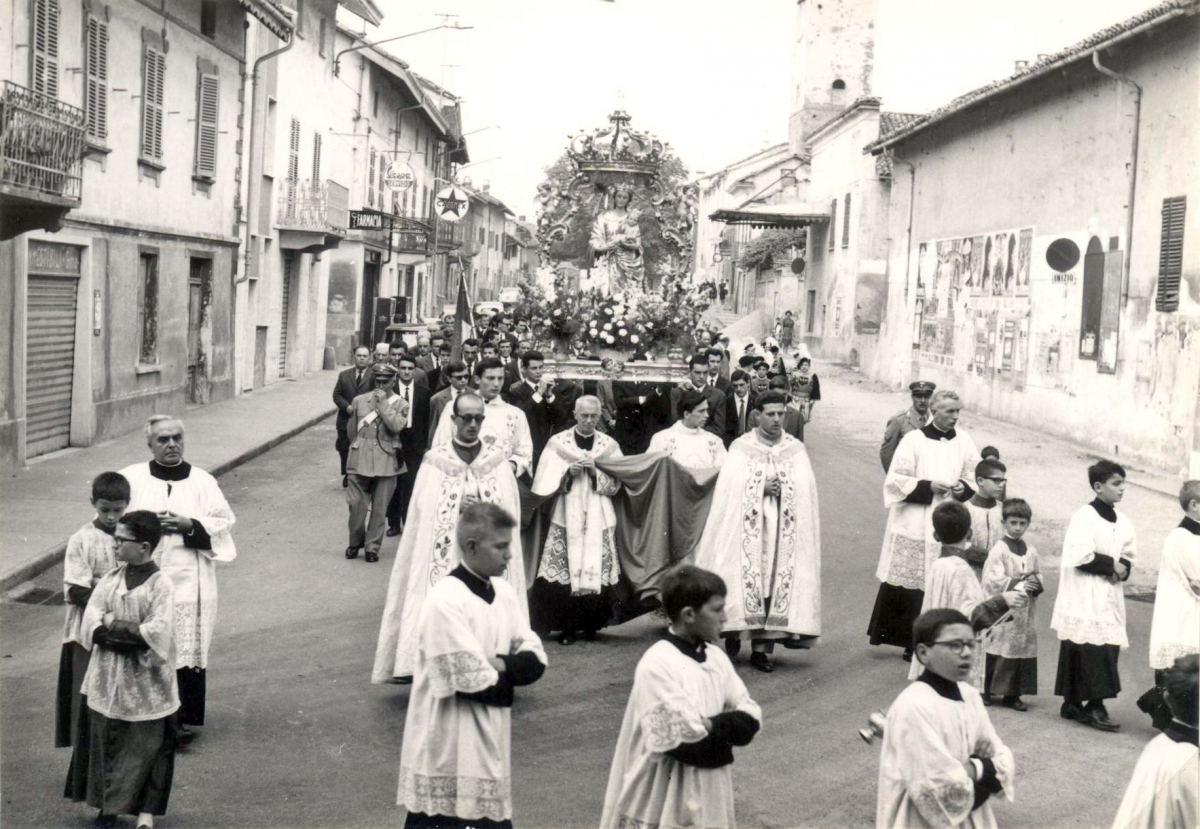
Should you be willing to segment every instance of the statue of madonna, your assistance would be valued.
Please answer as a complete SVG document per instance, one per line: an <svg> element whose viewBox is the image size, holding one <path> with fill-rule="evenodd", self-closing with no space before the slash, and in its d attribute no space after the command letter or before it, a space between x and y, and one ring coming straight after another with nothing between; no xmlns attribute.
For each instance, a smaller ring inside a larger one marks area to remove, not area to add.
<svg viewBox="0 0 1200 829"><path fill-rule="evenodd" d="M607 269L610 294L630 291L641 293L645 291L645 272L643 258L643 251L638 223L640 212L636 207L632 207L632 189L626 185L618 185L610 189L612 204L598 215L593 228L590 243L593 254L594 267Z"/></svg>

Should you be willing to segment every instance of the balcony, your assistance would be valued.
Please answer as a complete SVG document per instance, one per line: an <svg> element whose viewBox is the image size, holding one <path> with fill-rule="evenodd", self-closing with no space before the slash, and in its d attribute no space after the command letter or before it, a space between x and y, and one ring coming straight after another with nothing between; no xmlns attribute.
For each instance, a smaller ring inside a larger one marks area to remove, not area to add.
<svg viewBox="0 0 1200 829"><path fill-rule="evenodd" d="M0 240L6 240L26 231L43 229L53 232L61 229L63 219L70 210L80 206L82 187L82 161L86 143L84 110L5 80L0 90Z"/></svg>
<svg viewBox="0 0 1200 829"><path fill-rule="evenodd" d="M447 222L443 221L437 223L437 243L438 253L447 252L461 247L463 242L463 222Z"/></svg>
<svg viewBox="0 0 1200 829"><path fill-rule="evenodd" d="M322 182L302 181L283 181L278 202L278 212L275 224L279 231L279 245L283 249L315 254L335 248L347 237L349 224L348 189L332 180Z"/></svg>

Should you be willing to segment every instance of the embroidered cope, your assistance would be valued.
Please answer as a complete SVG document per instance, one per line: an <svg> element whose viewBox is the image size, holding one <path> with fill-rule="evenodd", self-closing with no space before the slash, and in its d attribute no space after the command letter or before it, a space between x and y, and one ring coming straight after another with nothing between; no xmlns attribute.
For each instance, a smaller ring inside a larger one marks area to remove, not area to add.
<svg viewBox="0 0 1200 829"><path fill-rule="evenodd" d="M497 446L504 452L506 460L514 461L517 465L516 476L533 472L533 444L527 418L522 410L497 397L485 403L485 418L479 432L479 438L486 446ZM433 437L431 449L451 444L455 430L453 419L453 404L448 404L443 411Z"/></svg>

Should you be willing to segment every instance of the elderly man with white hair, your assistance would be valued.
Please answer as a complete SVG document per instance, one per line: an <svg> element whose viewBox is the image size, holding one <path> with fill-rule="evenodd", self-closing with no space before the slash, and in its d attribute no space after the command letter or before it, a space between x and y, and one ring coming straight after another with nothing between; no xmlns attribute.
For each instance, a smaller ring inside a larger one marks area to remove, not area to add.
<svg viewBox="0 0 1200 829"><path fill-rule="evenodd" d="M612 498L620 488L619 482L595 467L596 460L623 456L616 440L597 430L602 411L600 399L585 394L574 402L575 428L551 436L540 459L532 489L536 495L556 496L536 580L530 595L530 615L533 629L544 632L560 631L559 644L570 645L579 633L589 640L610 620L612 606L612 592L620 574L615 535L616 521Z"/></svg>
<svg viewBox="0 0 1200 829"><path fill-rule="evenodd" d="M236 519L214 477L184 461L184 423L176 416L155 414L146 421L145 434L153 458L147 463L134 464L120 471L132 487L129 510L149 510L158 514L164 534L155 555L161 570L173 583L175 656L180 700L179 717L181 738L185 740L194 736L189 727L204 725L208 652L217 615L216 562L232 562L237 554L230 531Z"/></svg>
<svg viewBox="0 0 1200 829"><path fill-rule="evenodd" d="M884 502L889 514L876 575L881 583L867 633L872 645L886 644L904 648L904 659L910 661L913 653L912 626L921 610L930 567L940 554L941 544L933 537L932 512L941 503L949 500L968 501L974 493L971 485L979 453L971 437L963 430L956 428L962 406L960 397L952 390L941 390L934 394L930 406L932 418L929 424L904 436L895 452L883 488Z"/></svg>

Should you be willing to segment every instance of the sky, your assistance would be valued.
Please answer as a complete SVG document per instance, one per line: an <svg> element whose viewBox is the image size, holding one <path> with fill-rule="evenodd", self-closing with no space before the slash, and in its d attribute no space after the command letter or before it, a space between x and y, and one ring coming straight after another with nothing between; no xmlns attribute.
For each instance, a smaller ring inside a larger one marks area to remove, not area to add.
<svg viewBox="0 0 1200 829"><path fill-rule="evenodd" d="M459 174L477 185L484 183L515 212L532 220L535 190L544 169L564 151L570 135L607 125L607 116L618 104L632 116L632 127L650 131L672 146L691 173L712 172L787 137L797 0L376 0L386 16L379 28L368 30L368 39L379 40L437 26L443 13L468 30L426 33L383 46L422 74L462 97L465 132L473 162ZM874 91L887 111L926 112L965 92L1013 73L1014 61L1054 52L1156 4L1147 0L878 0ZM361 30L359 18L347 17L346 22Z"/></svg>

